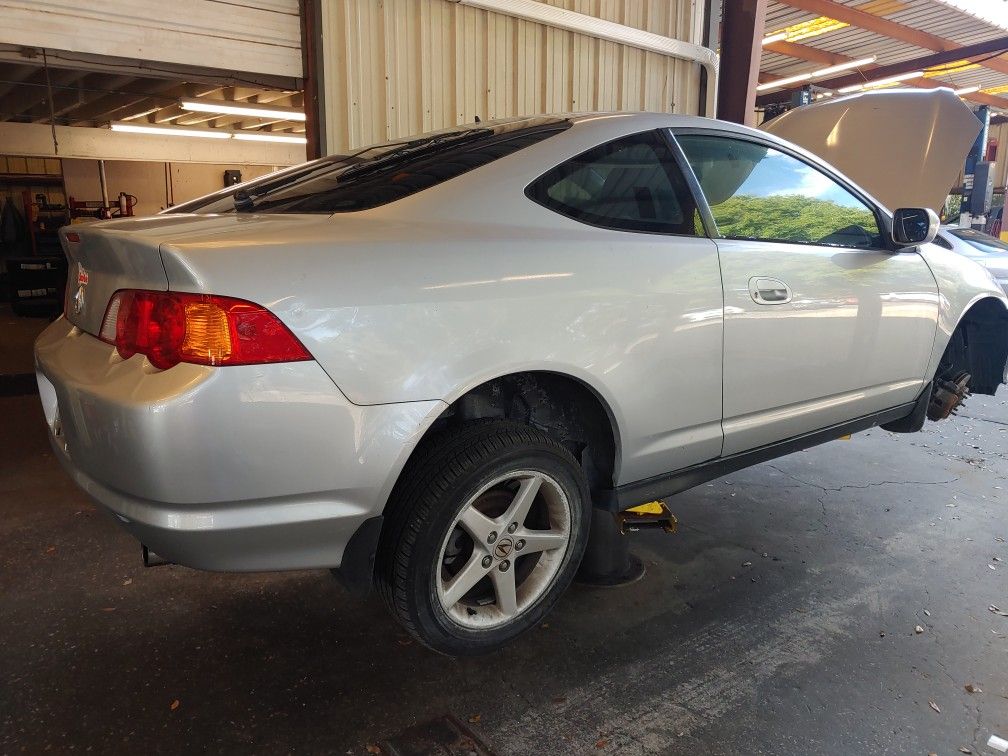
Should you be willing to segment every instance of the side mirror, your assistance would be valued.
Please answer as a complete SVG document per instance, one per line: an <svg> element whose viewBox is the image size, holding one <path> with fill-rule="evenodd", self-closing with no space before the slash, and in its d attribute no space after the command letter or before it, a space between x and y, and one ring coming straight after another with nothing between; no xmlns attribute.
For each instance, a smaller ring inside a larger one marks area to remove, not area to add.
<svg viewBox="0 0 1008 756"><path fill-rule="evenodd" d="M926 208L901 208L896 211L893 218L892 237L898 247L912 246L929 243L935 239L939 227L940 221L934 211Z"/></svg>

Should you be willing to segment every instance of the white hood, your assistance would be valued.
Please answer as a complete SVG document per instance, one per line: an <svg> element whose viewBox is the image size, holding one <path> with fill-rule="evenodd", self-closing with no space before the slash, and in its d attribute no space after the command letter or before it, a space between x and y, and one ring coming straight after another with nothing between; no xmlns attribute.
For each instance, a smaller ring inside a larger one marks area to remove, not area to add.
<svg viewBox="0 0 1008 756"><path fill-rule="evenodd" d="M969 108L949 89L899 90L863 93L821 100L788 112L762 126L764 130L798 145L822 158L863 187L891 210L903 207L926 207L940 212L963 167L965 159L982 126Z"/></svg>

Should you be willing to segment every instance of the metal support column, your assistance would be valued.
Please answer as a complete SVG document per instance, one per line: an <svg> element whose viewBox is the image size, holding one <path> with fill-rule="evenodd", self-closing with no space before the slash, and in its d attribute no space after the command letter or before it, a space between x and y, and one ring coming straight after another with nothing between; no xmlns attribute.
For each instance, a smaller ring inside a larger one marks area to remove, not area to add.
<svg viewBox="0 0 1008 756"><path fill-rule="evenodd" d="M960 227L983 230L989 208L983 206L983 187L976 186L977 165L983 161L986 155L990 118L990 108L986 105L981 105L976 109L975 113L982 126L971 149L966 158L964 169L964 185L961 203L959 223ZM979 197L980 201L974 201L974 195Z"/></svg>
<svg viewBox="0 0 1008 756"><path fill-rule="evenodd" d="M98 162L100 188L103 210L109 207L109 202L107 184L105 161L100 159Z"/></svg>
<svg viewBox="0 0 1008 756"><path fill-rule="evenodd" d="M721 119L749 125L755 125L755 99L762 48L767 0L726 0L722 7L720 62L717 116Z"/></svg>
<svg viewBox="0 0 1008 756"><path fill-rule="evenodd" d="M299 0L301 24L302 57L303 77L302 81L303 95L303 107L306 117L306 159L311 160L319 158L326 154L324 139L320 95L322 84L319 58L320 50L320 0Z"/></svg>
<svg viewBox="0 0 1008 756"><path fill-rule="evenodd" d="M593 509L587 547L576 578L577 583L595 586L607 587L624 585L635 582L645 575L645 566L641 559L629 551L629 537L621 533L619 524L612 513L599 509Z"/></svg>

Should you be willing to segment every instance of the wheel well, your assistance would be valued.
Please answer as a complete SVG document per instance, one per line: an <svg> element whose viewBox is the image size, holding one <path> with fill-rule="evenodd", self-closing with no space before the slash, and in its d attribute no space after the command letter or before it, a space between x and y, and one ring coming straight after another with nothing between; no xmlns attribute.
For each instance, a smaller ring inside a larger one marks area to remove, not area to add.
<svg viewBox="0 0 1008 756"><path fill-rule="evenodd" d="M1006 359L1008 359L1008 310L1000 300L990 297L979 300L963 315L952 334L936 373L936 380L949 378L959 372L966 372L971 375L970 390L974 393L993 395L1004 380Z"/></svg>
<svg viewBox="0 0 1008 756"><path fill-rule="evenodd" d="M612 488L615 484L617 438L614 421L602 399L583 382L568 375L543 371L533 371L512 374L493 379L470 390L453 402L427 431L424 438L451 424L490 418L509 419L537 428L562 444L580 461L592 490Z"/></svg>

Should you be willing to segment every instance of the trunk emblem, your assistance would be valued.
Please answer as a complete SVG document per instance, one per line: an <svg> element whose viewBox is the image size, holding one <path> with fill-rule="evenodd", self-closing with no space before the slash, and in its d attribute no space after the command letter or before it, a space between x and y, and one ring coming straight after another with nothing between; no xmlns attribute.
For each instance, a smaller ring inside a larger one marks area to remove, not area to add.
<svg viewBox="0 0 1008 756"><path fill-rule="evenodd" d="M80 314L84 307L85 290L89 279L88 273L78 263L78 273L77 275L78 289L74 297L74 308L75 314Z"/></svg>

